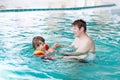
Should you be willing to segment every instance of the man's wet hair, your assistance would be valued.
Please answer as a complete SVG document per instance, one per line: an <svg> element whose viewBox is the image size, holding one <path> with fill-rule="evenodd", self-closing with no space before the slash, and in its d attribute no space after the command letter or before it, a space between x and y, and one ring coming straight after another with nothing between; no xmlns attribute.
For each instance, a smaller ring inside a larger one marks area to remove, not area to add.
<svg viewBox="0 0 120 80"><path fill-rule="evenodd" d="M72 23L72 26L78 26L79 30L81 27L84 27L84 32L86 32L86 22L84 20L80 19L76 20Z"/></svg>

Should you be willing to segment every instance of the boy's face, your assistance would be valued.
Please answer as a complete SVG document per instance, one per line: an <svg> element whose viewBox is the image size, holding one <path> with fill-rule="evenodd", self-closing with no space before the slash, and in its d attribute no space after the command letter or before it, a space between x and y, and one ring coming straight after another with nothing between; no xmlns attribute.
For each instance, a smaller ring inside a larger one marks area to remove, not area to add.
<svg viewBox="0 0 120 80"><path fill-rule="evenodd" d="M45 50L45 43L41 41L38 42L40 43L39 48L41 50Z"/></svg>

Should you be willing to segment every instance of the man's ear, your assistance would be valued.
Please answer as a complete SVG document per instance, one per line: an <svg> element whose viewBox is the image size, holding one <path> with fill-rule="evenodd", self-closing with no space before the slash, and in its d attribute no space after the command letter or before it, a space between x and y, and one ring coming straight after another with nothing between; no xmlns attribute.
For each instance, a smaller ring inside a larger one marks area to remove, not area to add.
<svg viewBox="0 0 120 80"><path fill-rule="evenodd" d="M79 30L84 31L84 27L80 27L82 28Z"/></svg>

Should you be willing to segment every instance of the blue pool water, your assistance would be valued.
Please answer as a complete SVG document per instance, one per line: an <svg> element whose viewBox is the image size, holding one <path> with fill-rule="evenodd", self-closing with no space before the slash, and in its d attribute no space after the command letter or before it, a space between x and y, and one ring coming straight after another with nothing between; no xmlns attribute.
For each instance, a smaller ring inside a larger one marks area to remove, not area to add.
<svg viewBox="0 0 120 80"><path fill-rule="evenodd" d="M109 10L101 11L97 10L93 11L88 10L84 11L69 11L63 12L55 11L49 12L51 11L41 12L24 12L8 13L0 13L0 80L119 80L120 78L120 57L119 59L120 53L120 15L118 11ZM40 35L44 37L49 45L51 45L54 43L58 43L66 45L70 45L74 38L74 36L71 30L71 23L77 19L83 19L87 21L87 32L93 39L95 43L96 47L96 51L97 57L94 62L94 63L87 64L83 64L78 62L70 62L60 59L59 59L52 61L42 61L40 58L33 56L33 51L31 42L33 37L37 35Z"/></svg>

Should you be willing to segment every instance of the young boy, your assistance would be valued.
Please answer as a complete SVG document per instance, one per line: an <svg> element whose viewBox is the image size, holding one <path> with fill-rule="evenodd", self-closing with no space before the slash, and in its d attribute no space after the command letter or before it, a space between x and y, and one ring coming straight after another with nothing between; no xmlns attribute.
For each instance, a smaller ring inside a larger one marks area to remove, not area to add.
<svg viewBox="0 0 120 80"><path fill-rule="evenodd" d="M32 41L33 48L35 49L34 53L32 53L36 56L38 56L42 58L43 59L48 60L52 60L57 58L59 57L53 56L52 57L50 53L55 51L56 47L60 46L58 45L60 44L54 44L51 48L45 43L45 39L43 37L39 36L35 36Z"/></svg>

